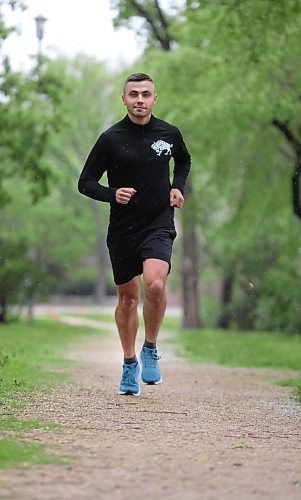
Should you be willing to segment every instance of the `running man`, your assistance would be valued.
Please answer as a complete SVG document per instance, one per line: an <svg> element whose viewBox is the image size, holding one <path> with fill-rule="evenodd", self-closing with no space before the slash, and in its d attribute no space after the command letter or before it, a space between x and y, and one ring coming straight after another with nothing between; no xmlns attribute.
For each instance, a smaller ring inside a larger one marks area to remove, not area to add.
<svg viewBox="0 0 301 500"><path fill-rule="evenodd" d="M140 354L142 368L141 379L145 384L159 384L163 380L158 362L159 357L156 344L160 326L166 309L166 283L169 272L173 241L176 236L174 221L174 208L181 208L184 202L184 184L190 169L190 157L180 132L175 126L153 116L152 110L157 98L153 80L146 74L139 73L128 76L124 85L122 100L127 109L127 116L101 134L89 155L79 179L78 188L81 193L96 200L110 203L110 214L107 241L118 297L115 317L124 356L123 372L118 394L131 394L139 397L140 391L139 379L140 367L135 348L139 321L137 309L140 299L140 275L143 275L145 298L143 306L143 314L145 326L145 341ZM172 183L170 182L169 163L172 156L174 160L174 166ZM106 171L109 187L103 186L98 182Z"/></svg>

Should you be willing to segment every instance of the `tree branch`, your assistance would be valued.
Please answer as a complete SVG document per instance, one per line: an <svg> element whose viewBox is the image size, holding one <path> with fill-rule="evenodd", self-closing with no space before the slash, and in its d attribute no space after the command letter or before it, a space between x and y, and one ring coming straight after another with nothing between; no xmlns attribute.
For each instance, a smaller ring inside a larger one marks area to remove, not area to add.
<svg viewBox="0 0 301 500"><path fill-rule="evenodd" d="M301 168L301 161L300 163L297 161L292 179L292 184L293 204L294 212L301 220L301 195L300 190Z"/></svg>
<svg viewBox="0 0 301 500"><path fill-rule="evenodd" d="M296 161L292 177L292 195L293 209L296 216L301 219L301 195L300 191L301 169L301 144L299 140L295 136L292 131L289 127L288 122L282 122L276 119L275 118L272 122L274 126L278 128L286 138L293 147L295 151L296 155Z"/></svg>
<svg viewBox="0 0 301 500"><path fill-rule="evenodd" d="M132 5L136 10L140 16L144 18L150 26L152 31L155 38L160 44L163 50L168 51L170 50L170 39L165 36L162 36L154 20L149 11L148 11L141 5L135 0L131 0ZM160 17L161 25L166 32L165 24L166 26L166 21L159 6L157 1L155 0L156 7L159 8L158 13L161 13L162 18ZM162 24L162 19L164 19L165 25Z"/></svg>
<svg viewBox="0 0 301 500"><path fill-rule="evenodd" d="M157 9L159 19L161 23L162 28L165 34L164 39L165 37L166 47L168 48L164 49L169 51L171 47L171 39L169 35L168 30L169 26L166 18L159 4L159 2L158 0L154 0L156 9Z"/></svg>
<svg viewBox="0 0 301 500"><path fill-rule="evenodd" d="M291 129L290 129L287 121L283 122L279 120L275 119L272 122L274 126L280 130L284 135L288 141L292 144L297 155L301 155L301 145L300 141L297 140Z"/></svg>

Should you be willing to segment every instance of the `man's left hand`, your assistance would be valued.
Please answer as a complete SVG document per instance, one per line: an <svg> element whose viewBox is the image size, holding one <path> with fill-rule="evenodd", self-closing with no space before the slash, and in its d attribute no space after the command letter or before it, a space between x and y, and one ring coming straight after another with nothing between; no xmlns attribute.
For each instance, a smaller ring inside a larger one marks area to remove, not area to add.
<svg viewBox="0 0 301 500"><path fill-rule="evenodd" d="M176 188L172 188L170 192L170 206L174 207L181 208L184 202L184 198L180 190Z"/></svg>

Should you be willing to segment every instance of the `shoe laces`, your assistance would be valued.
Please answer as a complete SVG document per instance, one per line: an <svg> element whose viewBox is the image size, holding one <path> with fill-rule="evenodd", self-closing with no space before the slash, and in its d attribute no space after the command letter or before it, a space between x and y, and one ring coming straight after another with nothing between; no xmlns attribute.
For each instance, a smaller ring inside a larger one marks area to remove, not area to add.
<svg viewBox="0 0 301 500"><path fill-rule="evenodd" d="M158 354L156 349L149 349L144 351L145 355L145 365L148 366L155 367L157 364L157 362L160 358L161 360L161 355Z"/></svg>
<svg viewBox="0 0 301 500"><path fill-rule="evenodd" d="M123 383L131 383L135 382L135 375L134 364L125 364L123 369L122 380Z"/></svg>

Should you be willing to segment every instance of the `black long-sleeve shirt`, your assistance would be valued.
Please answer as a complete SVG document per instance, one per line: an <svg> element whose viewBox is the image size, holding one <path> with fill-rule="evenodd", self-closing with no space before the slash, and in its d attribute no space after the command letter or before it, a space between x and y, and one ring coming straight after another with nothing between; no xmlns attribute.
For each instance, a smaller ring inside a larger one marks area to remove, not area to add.
<svg viewBox="0 0 301 500"><path fill-rule="evenodd" d="M177 188L183 193L186 179L190 169L190 157L180 132L177 128L162 120L152 116L148 124L140 125L133 123L127 115L125 118L101 134L91 151L87 159L79 179L78 188L81 193L94 199L110 203L110 219L108 236L112 238L123 237L156 227L174 227L173 216L173 210L169 201L171 188ZM126 205L117 203L115 199L116 190L123 187L133 188L137 191ZM170 184L169 163L171 156L174 160L173 182ZM107 174L109 187L103 186L98 182L106 170Z"/></svg>

